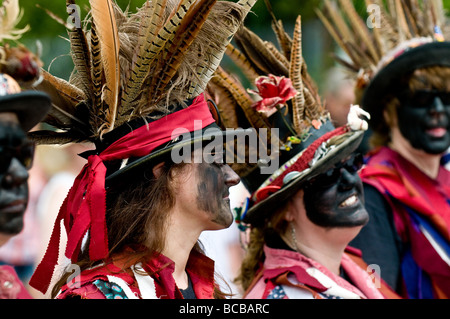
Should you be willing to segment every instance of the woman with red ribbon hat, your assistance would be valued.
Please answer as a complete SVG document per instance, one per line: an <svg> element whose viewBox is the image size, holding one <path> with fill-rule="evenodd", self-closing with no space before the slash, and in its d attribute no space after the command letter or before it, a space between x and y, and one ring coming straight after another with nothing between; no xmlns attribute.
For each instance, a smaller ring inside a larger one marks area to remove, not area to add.
<svg viewBox="0 0 450 319"><path fill-rule="evenodd" d="M227 228L233 220L229 205L228 188L238 183L240 179L223 160L223 153L213 150L205 154L204 145L225 134L216 123L215 110L207 101L204 91L207 83L219 64L228 43L255 2L242 0L238 2L203 0L148 0L136 13L124 12L112 0L90 1L92 18L89 31L77 25L68 30L75 69L69 83L44 72L44 80L40 87L51 94L54 106L45 121L60 131L37 131L32 136L40 143L94 142L95 150L81 154L88 161L76 179L59 212L47 251L29 283L44 294L49 287L58 256L58 248L62 221L68 236L65 255L72 263L53 288L52 296L57 298L130 299L143 298L205 298L224 297L215 281L214 264L202 251L198 238L202 231ZM183 161L173 159L183 153ZM202 160L207 154L210 160ZM76 1L67 1L68 6Z"/></svg>
<svg viewBox="0 0 450 319"><path fill-rule="evenodd" d="M361 249L366 262L379 265L381 277L404 298L420 299L439 298L448 299L450 295L450 174L440 161L450 146L450 43L443 40L447 29L442 0L418 1L367 1L367 10L370 15L366 23L358 14L350 0L336 2L328 2L323 10L322 20L349 58L345 64L353 74L357 84L355 90L362 107L371 114L372 118L369 124L372 129L371 143L373 148L367 157L367 165L361 172L366 198L366 207L370 215L370 221L350 245Z"/></svg>
<svg viewBox="0 0 450 319"><path fill-rule="evenodd" d="M361 260L359 252L346 246L368 221L368 215L365 209L361 181L357 173L362 164L361 157L354 153L362 139L367 123L362 119L363 113L358 106L352 106L348 124L342 127L334 128L306 68L301 49L301 17L297 18L293 39L284 30L281 22L274 18L273 27L279 41L280 52L273 43L261 40L255 33L244 27L234 37L237 47L229 46L227 53L256 85L257 90L246 91L233 77L222 69L218 70L210 85L223 105L235 105L234 118L231 111L226 126L233 127L232 121L241 127L266 128L273 135L278 135L278 140L268 136L262 136L264 145L272 145L270 158L252 165L245 163L232 166L252 195L236 210L239 227L247 237L243 241L246 252L237 281L242 285L245 298L257 299L350 298L361 299L394 296L376 276L368 273L369 267ZM264 173L262 169L272 165L276 158L280 162L270 174ZM254 150L250 149L247 155L251 156ZM255 100L250 94L258 96Z"/></svg>

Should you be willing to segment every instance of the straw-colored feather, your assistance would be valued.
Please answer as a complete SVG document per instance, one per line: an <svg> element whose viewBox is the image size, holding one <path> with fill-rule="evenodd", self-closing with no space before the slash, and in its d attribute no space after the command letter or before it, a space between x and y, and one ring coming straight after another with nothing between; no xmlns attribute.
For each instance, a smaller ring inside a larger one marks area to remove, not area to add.
<svg viewBox="0 0 450 319"><path fill-rule="evenodd" d="M102 66L105 78L105 87L103 90L102 99L108 107L107 114L107 120L102 131L108 132L114 129L119 99L120 66L119 57L119 52L120 44L114 11L111 0L89 0L92 10L92 17L95 23L97 29L100 46L102 62Z"/></svg>

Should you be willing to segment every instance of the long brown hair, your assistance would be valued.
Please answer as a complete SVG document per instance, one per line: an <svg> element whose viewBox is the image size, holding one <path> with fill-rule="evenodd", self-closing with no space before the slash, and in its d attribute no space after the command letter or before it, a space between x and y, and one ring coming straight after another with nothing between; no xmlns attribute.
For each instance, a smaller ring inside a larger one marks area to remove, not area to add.
<svg viewBox="0 0 450 319"><path fill-rule="evenodd" d="M285 205L272 214L269 218L260 225L252 227L250 231L249 242L246 248L246 253L242 262L239 275L235 280L235 282L241 285L244 291L248 289L261 269L265 259L264 251L263 250L267 236L275 233L277 234L281 234L285 233L289 223L284 219L287 209L288 204Z"/></svg>
<svg viewBox="0 0 450 319"><path fill-rule="evenodd" d="M170 210L175 205L175 193L171 186L175 172L182 169L186 164L165 163L162 167L158 178L154 177L151 169L132 177L128 177L128 182L108 189L107 194L107 205L106 218L108 234L109 257L105 260L93 262L89 259L89 255L86 251L81 253L76 263L82 271L101 263L111 263L114 258L120 255L122 259L125 272L127 267L150 258L156 253L161 253L164 248L165 239ZM52 289L52 298L54 298L72 273L65 272ZM215 298L223 298L227 295L221 292L216 284ZM197 242L193 249L204 254L201 244Z"/></svg>

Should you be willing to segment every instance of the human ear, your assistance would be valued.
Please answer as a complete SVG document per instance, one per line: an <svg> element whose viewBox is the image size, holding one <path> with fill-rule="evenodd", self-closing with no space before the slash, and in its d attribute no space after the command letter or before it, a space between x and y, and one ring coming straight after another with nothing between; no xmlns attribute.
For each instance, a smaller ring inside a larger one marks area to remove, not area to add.
<svg viewBox="0 0 450 319"><path fill-rule="evenodd" d="M292 196L291 197L286 205L286 212L284 218L286 221L291 222L295 220L297 215L300 210L305 210L304 201L304 192L302 188L298 191Z"/></svg>
<svg viewBox="0 0 450 319"><path fill-rule="evenodd" d="M158 164L152 168L152 172L155 177L155 178L159 178L161 176L163 167L165 163L166 162L162 162Z"/></svg>

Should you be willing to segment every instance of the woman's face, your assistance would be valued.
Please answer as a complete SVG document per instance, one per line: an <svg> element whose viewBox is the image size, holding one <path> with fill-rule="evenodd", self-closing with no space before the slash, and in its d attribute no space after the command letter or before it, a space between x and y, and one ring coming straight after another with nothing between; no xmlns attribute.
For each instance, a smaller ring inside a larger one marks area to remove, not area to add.
<svg viewBox="0 0 450 319"><path fill-rule="evenodd" d="M401 100L401 106L397 108L398 127L403 136L409 141L411 145L416 149L422 150L430 154L443 154L450 146L450 93L431 90L417 90L409 95L407 98Z"/></svg>
<svg viewBox="0 0 450 319"><path fill-rule="evenodd" d="M230 208L229 189L230 187L238 184L240 180L237 174L231 169L229 165L221 163L223 156L219 154L212 163L201 162L189 164L190 168L190 172L179 185L175 193L177 200L181 206L190 211L193 217L196 216L205 221L205 224L208 229L221 229L229 227L233 221L233 215Z"/></svg>
<svg viewBox="0 0 450 319"><path fill-rule="evenodd" d="M0 120L0 179L1 184L0 193L0 232L3 236L19 234L23 227L23 218L28 200L28 177L27 164L32 160L33 152L30 146L27 142L26 136L22 129L16 123L5 123Z"/></svg>
<svg viewBox="0 0 450 319"><path fill-rule="evenodd" d="M324 227L352 227L365 225L368 221L369 216L364 206L363 186L358 174L361 163L355 163L362 160L360 158L356 159L352 157L335 166L334 169L327 172L314 179L304 191L304 202L307 216L314 224Z"/></svg>

